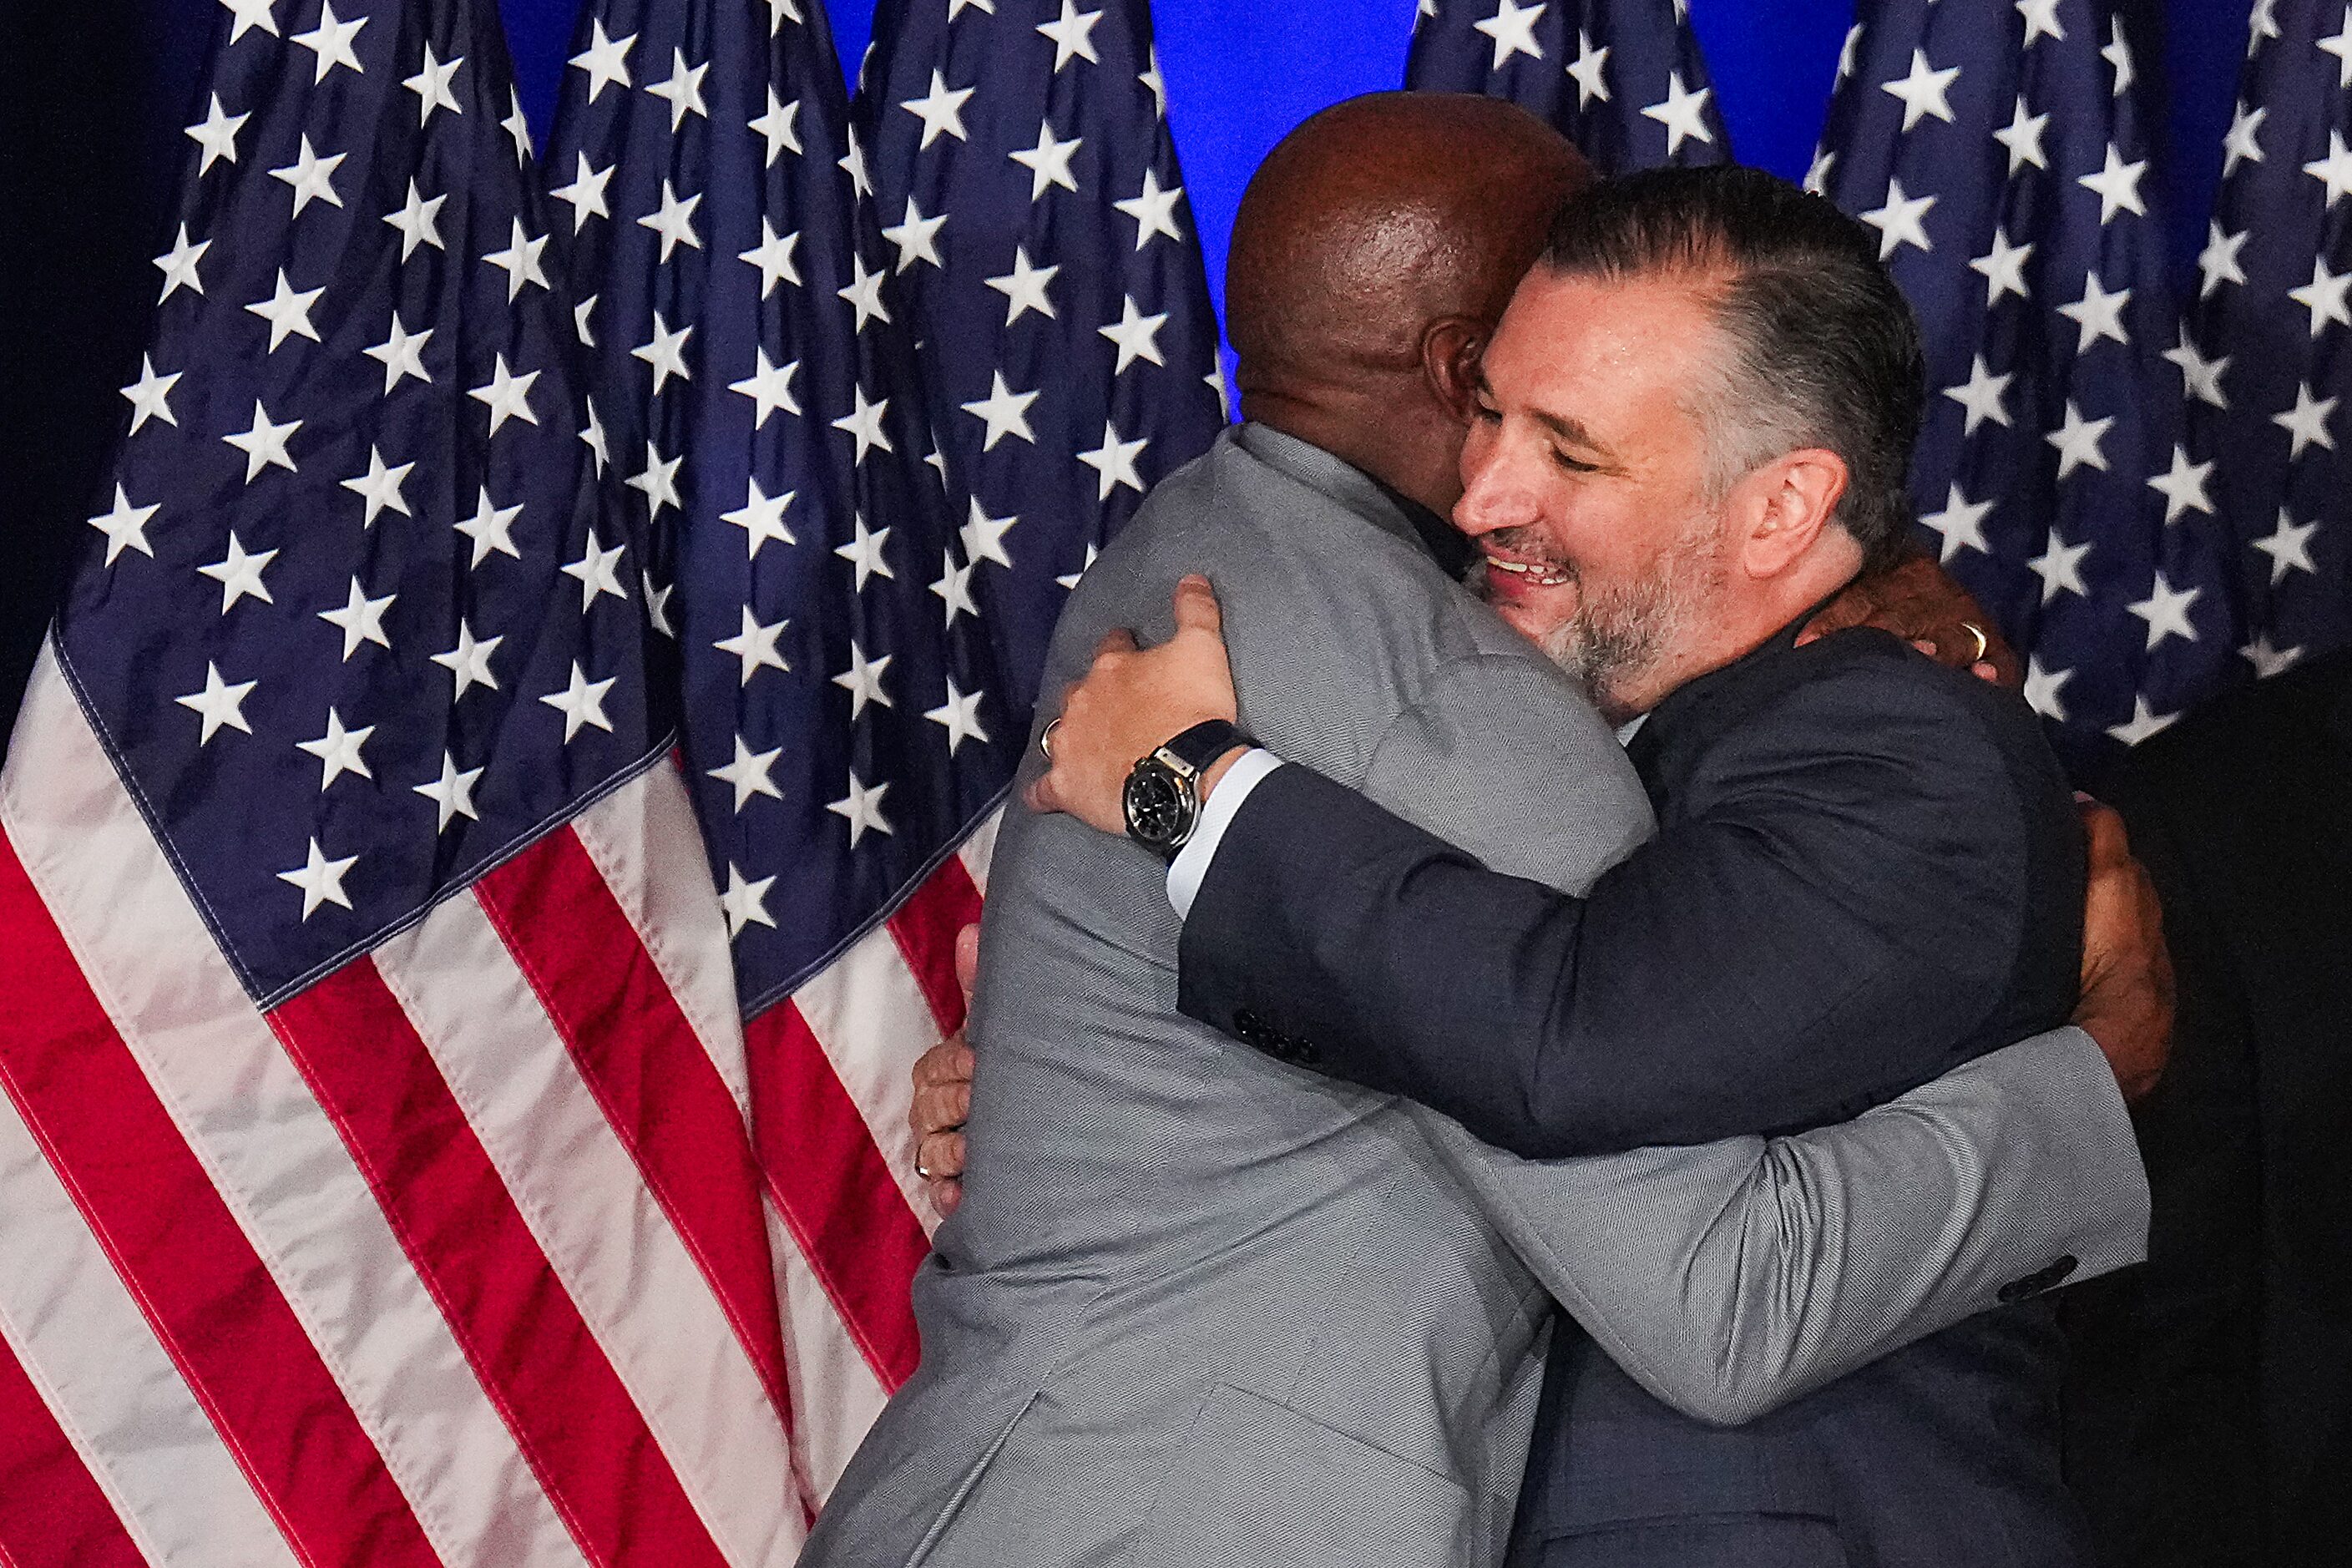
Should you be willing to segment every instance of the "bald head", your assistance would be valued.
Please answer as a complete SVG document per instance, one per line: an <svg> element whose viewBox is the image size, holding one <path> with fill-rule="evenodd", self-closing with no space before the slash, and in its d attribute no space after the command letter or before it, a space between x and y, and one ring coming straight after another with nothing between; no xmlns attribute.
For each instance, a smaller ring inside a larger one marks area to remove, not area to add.
<svg viewBox="0 0 2352 1568"><path fill-rule="evenodd" d="M1351 99L1308 118L1273 150L1255 175L1239 207L1228 258L1227 331L1239 360L1244 411L1380 471L1361 452L1380 447L1381 421L1392 440L1401 397L1427 403L1426 412L1445 413L1444 389L1428 384L1433 331L1441 356L1468 337L1472 360L1543 243L1549 222L1563 200L1592 177L1581 156L1552 129L1515 105L1472 95L1392 92ZM1432 466L1425 451L1410 459L1419 468ZM1393 473L1379 476L1416 494Z"/></svg>

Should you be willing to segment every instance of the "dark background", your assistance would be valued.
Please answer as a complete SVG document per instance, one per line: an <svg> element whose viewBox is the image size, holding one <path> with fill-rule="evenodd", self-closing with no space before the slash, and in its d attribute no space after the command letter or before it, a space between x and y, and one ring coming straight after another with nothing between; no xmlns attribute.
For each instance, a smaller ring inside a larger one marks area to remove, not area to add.
<svg viewBox="0 0 2352 1568"><path fill-rule="evenodd" d="M151 258L166 247L176 187L193 148L181 128L199 116L201 78L222 9L216 0L0 0L0 723L13 720L19 691L66 572L94 536L85 524L128 408L117 390L134 377L158 284ZM1400 85L1415 0L1160 0L1154 16L1174 128L1213 284L1221 284L1225 237L1243 185L1265 151L1304 114L1346 95ZM2248 27L2251 0L2124 0L2146 100L2177 264L2184 272L2205 231ZM1738 154L1793 179L1802 177L1822 118L1852 0L1689 0ZM500 0L523 95L542 142L567 58L578 0ZM840 0L829 9L844 57L854 61L866 47L873 0ZM280 10L312 15L309 0Z"/></svg>

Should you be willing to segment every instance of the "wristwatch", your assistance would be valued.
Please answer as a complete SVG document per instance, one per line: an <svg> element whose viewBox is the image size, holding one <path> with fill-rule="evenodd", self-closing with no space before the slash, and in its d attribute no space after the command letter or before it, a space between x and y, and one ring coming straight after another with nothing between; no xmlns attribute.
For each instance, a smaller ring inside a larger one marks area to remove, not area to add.
<svg viewBox="0 0 2352 1568"><path fill-rule="evenodd" d="M1135 763L1121 793L1128 836L1171 862L1193 833L1200 816L1199 779L1202 773L1234 746L1253 747L1258 743L1235 725L1220 719L1193 725Z"/></svg>

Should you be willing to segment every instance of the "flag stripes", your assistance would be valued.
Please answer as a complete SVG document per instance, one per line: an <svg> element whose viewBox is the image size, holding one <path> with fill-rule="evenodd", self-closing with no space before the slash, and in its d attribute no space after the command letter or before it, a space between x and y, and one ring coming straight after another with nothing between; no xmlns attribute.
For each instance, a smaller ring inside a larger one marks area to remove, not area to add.
<svg viewBox="0 0 2352 1568"><path fill-rule="evenodd" d="M89 1471L31 1382L4 1335L0 1335L0 1562L18 1565L71 1563L80 1568L138 1568L144 1561Z"/></svg>

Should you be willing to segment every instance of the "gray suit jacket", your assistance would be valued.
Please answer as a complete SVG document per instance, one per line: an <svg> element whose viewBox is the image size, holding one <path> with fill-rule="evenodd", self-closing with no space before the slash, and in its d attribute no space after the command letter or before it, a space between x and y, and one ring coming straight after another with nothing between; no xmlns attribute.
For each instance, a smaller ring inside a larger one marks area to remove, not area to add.
<svg viewBox="0 0 2352 1568"><path fill-rule="evenodd" d="M1647 1390L1703 1419L1739 1421L1992 1303L2000 1286L2064 1251L2093 1275L2140 1258L2147 1201L2126 1117L2096 1047L2072 1030L2011 1047L1841 1128L1539 1165L1487 1150L1432 1111L1310 1076L1181 1017L1175 1011L1177 928L1156 859L1123 841L1014 806L1007 815L992 875L971 1033L977 1055L964 1199L915 1285L924 1357L840 1479L803 1561L813 1565L1471 1564L1499 1561L1512 1516L1555 1299ZM1433 567L1403 514L1365 477L1313 447L1249 426L1166 480L1081 584L1058 627L1045 690L1059 691L1113 626L1165 637L1174 580L1202 569L1219 586L1245 724L1286 757L1309 763L1503 868L1578 889L1651 830L1645 797L1603 722L1548 662Z"/></svg>

